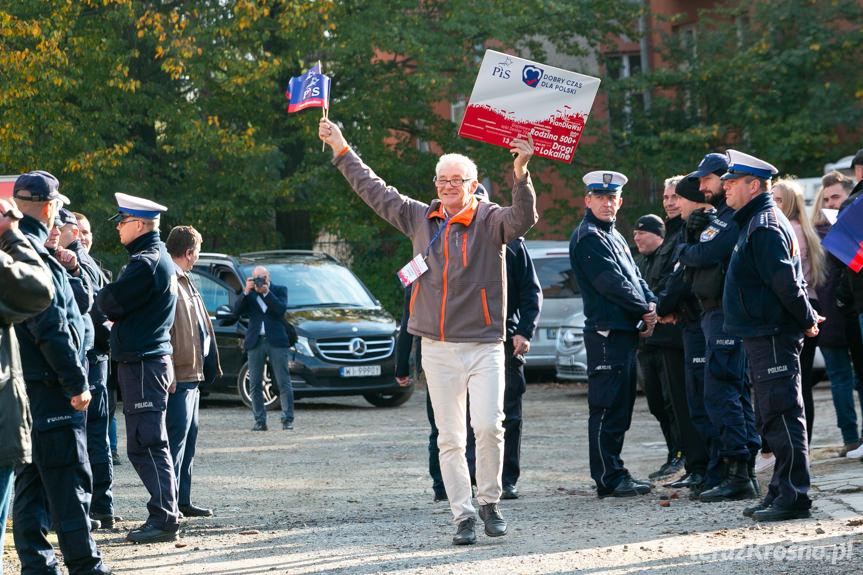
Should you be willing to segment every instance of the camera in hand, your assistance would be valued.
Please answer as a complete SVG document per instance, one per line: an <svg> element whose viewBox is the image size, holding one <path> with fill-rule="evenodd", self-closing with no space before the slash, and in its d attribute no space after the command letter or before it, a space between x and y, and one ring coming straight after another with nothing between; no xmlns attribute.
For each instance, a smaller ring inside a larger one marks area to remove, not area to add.
<svg viewBox="0 0 863 575"><path fill-rule="evenodd" d="M267 281L265 276L257 276L253 278L254 287L259 288L263 287L267 285Z"/></svg>

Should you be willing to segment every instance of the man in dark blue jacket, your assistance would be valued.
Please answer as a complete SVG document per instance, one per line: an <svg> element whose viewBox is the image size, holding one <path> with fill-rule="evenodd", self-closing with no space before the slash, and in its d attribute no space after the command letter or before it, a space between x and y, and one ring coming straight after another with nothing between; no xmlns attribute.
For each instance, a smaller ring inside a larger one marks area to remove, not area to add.
<svg viewBox="0 0 863 575"><path fill-rule="evenodd" d="M810 517L811 501L807 494L810 483L807 435L803 406L799 355L803 344L803 336L812 337L818 334L818 323L824 319L815 312L808 299L798 243L793 228L771 197L768 182L778 171L774 166L755 157L733 150L728 150L729 169L723 177L729 207L736 210L734 218L740 229L740 235L730 261L723 300L726 332L742 338L748 359L750 374L755 389L761 432L776 457L776 463L767 494L760 504L746 508L743 513L758 521L775 521Z"/></svg>
<svg viewBox="0 0 863 575"><path fill-rule="evenodd" d="M620 458L625 433L630 425L635 400L637 375L636 354L639 330L644 337L650 336L656 323L655 297L639 273L626 242L614 226L616 215L622 203L620 193L628 178L619 172L597 171L586 174L583 179L587 187L585 216L572 235L570 242L570 261L584 300L585 324L584 336L588 362L589 450L591 475L596 483L598 497L626 497L649 493L651 484L633 479Z"/></svg>
<svg viewBox="0 0 863 575"><path fill-rule="evenodd" d="M252 431L267 431L267 416L263 395L263 378L264 368L268 357L278 386L282 412L281 418L283 430L293 430L294 410L293 394L289 368L289 348L293 342L284 317L287 307L288 292L285 286L271 284L269 271L263 266L256 266L251 277L247 278L243 293L234 303L233 310L236 315L248 315L249 322L244 341L244 348L248 353L249 388L252 402L253 417L255 421Z"/></svg>
<svg viewBox="0 0 863 575"><path fill-rule="evenodd" d="M726 332L723 327L724 317L722 298L725 272L738 237L738 228L733 218L733 209L726 205L725 194L719 178L727 168L725 157L714 153L705 156L695 172L688 177L698 179L706 200L716 209L708 211L701 209L693 211L687 219L686 238L679 252L679 262L688 268L692 279L692 291L698 298L703 311L701 322L705 337L706 365L704 375L704 396L706 412L719 435L719 455L724 462L723 474L718 484L707 483L708 477L712 482L713 474L708 474L700 500L706 503L755 497L754 461L761 444L756 429L749 382L746 376L746 359L740 339ZM735 473L740 466L747 469L747 478Z"/></svg>
<svg viewBox="0 0 863 575"><path fill-rule="evenodd" d="M152 201L116 192L119 210L115 217L120 241L130 254L130 261L116 280L102 288L96 299L97 305L114 324L111 329L110 350L112 359L118 362L117 380L122 393L126 427L128 457L150 494L147 523L126 535L129 542L146 543L177 540L178 526L177 490L165 423L168 389L173 379L172 351L170 331L174 318L177 293L174 265L159 237L158 225L160 216L167 208Z"/></svg>
<svg viewBox="0 0 863 575"><path fill-rule="evenodd" d="M60 573L60 568L47 534L52 527L56 530L64 561L71 575L109 574L90 534L89 510L92 488L92 478L86 453L85 412L91 399L85 371L81 362L84 339L84 326L65 270L47 251L44 245L61 202L69 201L59 193L57 179L46 172L38 171L19 176L14 186L14 195L23 214L20 227L51 273L55 290L51 305L43 312L14 326L20 345L21 362L33 419L32 441L33 461L16 468L13 533L16 548L24 573Z"/></svg>

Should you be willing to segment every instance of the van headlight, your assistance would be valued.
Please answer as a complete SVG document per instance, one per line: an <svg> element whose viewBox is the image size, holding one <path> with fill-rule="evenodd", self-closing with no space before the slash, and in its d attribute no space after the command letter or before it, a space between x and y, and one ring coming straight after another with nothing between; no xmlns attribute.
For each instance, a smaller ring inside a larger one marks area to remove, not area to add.
<svg viewBox="0 0 863 575"><path fill-rule="evenodd" d="M311 342L306 336L298 335L296 343L294 344L294 348L299 354L310 357L315 357L311 347Z"/></svg>
<svg viewBox="0 0 863 575"><path fill-rule="evenodd" d="M583 333L583 329L579 327L563 327L558 330L557 345L558 350L562 352L570 352L579 347L583 346L584 342Z"/></svg>

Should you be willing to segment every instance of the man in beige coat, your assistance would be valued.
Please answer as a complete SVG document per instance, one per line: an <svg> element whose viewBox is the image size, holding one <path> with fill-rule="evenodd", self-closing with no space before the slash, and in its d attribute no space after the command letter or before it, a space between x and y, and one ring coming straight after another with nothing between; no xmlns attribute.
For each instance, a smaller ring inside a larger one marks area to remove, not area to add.
<svg viewBox="0 0 863 575"><path fill-rule="evenodd" d="M167 434L178 487L178 506L180 513L187 517L212 516L212 510L198 507L191 503L191 478L197 438L200 395L199 385L221 374L214 330L200 294L195 288L188 273L198 259L202 241L200 233L191 226L176 226L171 231L166 242L166 248L174 263L178 289L178 293L174 323L170 330L175 378L170 387L166 416Z"/></svg>
<svg viewBox="0 0 863 575"><path fill-rule="evenodd" d="M503 415L506 294L505 244L525 234L537 222L536 197L526 165L533 153L533 138L512 140L513 172L512 206L506 207L477 200L473 194L479 184L476 164L461 154L444 154L438 161L434 183L438 198L427 204L402 195L383 181L350 149L338 126L324 117L319 124L319 137L331 147L335 155L333 162L356 192L379 215L411 239L415 256L410 269L421 273L411 284L408 332L422 337L423 366L439 432L438 441L443 482L458 529L452 543L459 545L475 543L475 509L471 502L471 485L466 456L466 399L469 392L471 423L476 440L477 501L487 536L496 537L507 534L507 526L497 506L502 492L501 478L504 442Z"/></svg>

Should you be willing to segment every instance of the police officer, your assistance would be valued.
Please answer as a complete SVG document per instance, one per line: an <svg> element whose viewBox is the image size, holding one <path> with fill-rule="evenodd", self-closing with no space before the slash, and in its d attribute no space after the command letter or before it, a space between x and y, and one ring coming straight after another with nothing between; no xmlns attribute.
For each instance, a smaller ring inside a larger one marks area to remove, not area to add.
<svg viewBox="0 0 863 575"><path fill-rule="evenodd" d="M570 242L570 261L584 300L585 325L584 334L588 364L589 440L590 469L600 498L609 496L624 497L647 494L652 485L633 479L620 457L625 433L629 429L635 399L637 378L636 353L639 330L645 338L651 335L656 322L655 297L639 273L625 239L614 227L616 215L622 203L621 191L628 179L622 173L610 171L594 171L585 175L583 181L587 185L585 216L572 235Z"/></svg>
<svg viewBox="0 0 863 575"><path fill-rule="evenodd" d="M705 408L704 394L705 338L700 322L701 312L698 300L692 292L691 274L678 262L659 296L657 311L661 323L676 323L682 327L684 358L685 406L680 406L678 418L682 425L689 421L695 432L683 430L680 435L689 440L685 443L686 463L686 474L681 478L664 486L675 488L689 488L691 497L697 499L705 485L717 485L722 478L719 454L718 432L712 424ZM686 221L696 209L711 209L697 179L684 176L674 186L681 218ZM677 244L684 242L685 228L681 228Z"/></svg>
<svg viewBox="0 0 863 575"><path fill-rule="evenodd" d="M107 378L108 372L108 340L110 329L107 319L97 306L93 305L84 317L87 330L92 336L87 338L86 354L88 377L92 398L87 411L87 438L88 454L93 481L93 490L90 511L90 517L99 522L100 527L110 529L119 518L115 518L113 504L113 465L108 438L109 427ZM74 278L76 274L84 280L88 290L94 295L105 285L106 281L100 267L90 255L81 241L78 218L73 212L61 207L59 212L60 228L59 245L74 255L77 269L67 270Z"/></svg>
<svg viewBox="0 0 863 575"><path fill-rule="evenodd" d="M90 533L89 509L92 480L86 454L85 412L91 399L85 370L80 360L83 351L84 327L66 271L47 251L44 244L61 203L69 200L58 192L58 180L46 171L36 171L19 176L14 185L14 194L23 215L19 226L51 272L55 295L45 311L15 326L20 348L23 371L33 419L32 441L33 461L16 469L13 534L23 573L59 573L60 569L51 544L46 537L50 528L54 529L70 575L108 573Z"/></svg>
<svg viewBox="0 0 863 575"><path fill-rule="evenodd" d="M114 324L111 330L110 350L112 358L118 362L117 378L123 399L123 408L126 418L127 448L129 459L150 494L148 505L149 517L143 526L129 532L127 540L138 543L145 543L177 540L178 525L177 489L166 429L165 418L169 387L173 379L172 350L169 333L174 320L177 292L174 265L159 237L158 226L160 214L168 209L152 201L116 192L119 211L112 219L116 220L120 241L130 254L130 261L116 280L102 288L95 302Z"/></svg>
<svg viewBox="0 0 863 575"><path fill-rule="evenodd" d="M699 180L701 191L716 211L696 210L687 219L686 243L682 245L678 260L692 271L692 291L699 299L703 312L701 321L706 341L706 362L704 392L706 411L719 435L719 453L723 461L722 479L718 485L705 484L705 490L700 496L701 501L710 502L756 497L754 483L754 459L760 446L760 439L756 433L749 383L746 377L745 358L740 339L723 331L722 290L725 272L738 235L738 228L733 218L733 210L726 205L724 192L719 177L728 169L725 156L718 154L707 154L699 165L698 170L690 176Z"/></svg>
<svg viewBox="0 0 863 575"><path fill-rule="evenodd" d="M776 457L776 463L767 494L760 504L748 508L743 512L758 521L776 521L809 517L811 502L807 494L810 483L806 423L803 409L800 364L799 359L804 336L813 337L818 334L818 322L825 320L815 312L808 299L798 243L793 229L781 210L777 209L769 190L769 179L779 171L767 162L735 150L728 150L728 171L723 177L729 207L736 210L734 218L740 229L740 235L729 265L723 302L726 331L742 338L749 362L750 374L755 390L761 430Z"/></svg>

